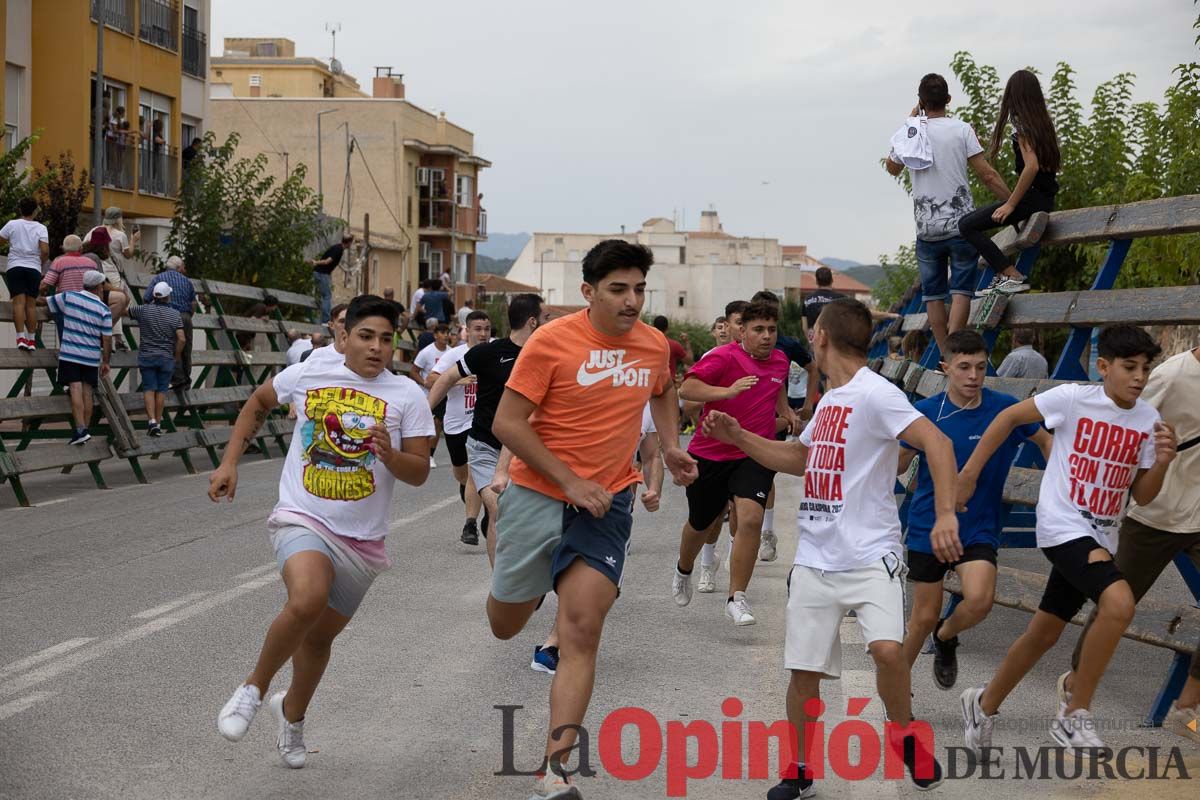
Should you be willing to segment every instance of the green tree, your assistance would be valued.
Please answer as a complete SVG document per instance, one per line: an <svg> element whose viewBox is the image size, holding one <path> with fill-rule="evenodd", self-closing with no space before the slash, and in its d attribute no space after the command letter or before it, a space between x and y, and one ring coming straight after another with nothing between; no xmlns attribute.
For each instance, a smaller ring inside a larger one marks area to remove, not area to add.
<svg viewBox="0 0 1200 800"><path fill-rule="evenodd" d="M35 180L37 187L35 196L40 206L40 220L46 225L48 233L50 257L54 258L62 253L62 241L67 235L77 233L79 229L79 218L91 188L88 170L81 170L77 177L75 163L70 153L60 153L58 160L53 163L48 157L44 159L42 168L37 170Z"/></svg>
<svg viewBox="0 0 1200 800"><path fill-rule="evenodd" d="M0 154L0 224L18 216L18 205L20 200L25 197L35 196L44 181L33 174L29 168L22 166L22 161L38 138L38 133L19 141L12 149Z"/></svg>
<svg viewBox="0 0 1200 800"><path fill-rule="evenodd" d="M267 172L267 158L264 153L248 159L235 157L239 138L234 132L219 146L209 132L183 183L166 250L183 256L193 276L258 286L269 286L305 292L312 290L311 267L305 257L306 248L341 225L341 221L324 217L316 193L303 184L307 168L299 164L282 182Z"/></svg>
<svg viewBox="0 0 1200 800"><path fill-rule="evenodd" d="M897 305L912 288L918 277L918 268L914 245L901 245L894 256L882 255L878 258L883 271L883 276L871 291L879 308L890 309Z"/></svg>

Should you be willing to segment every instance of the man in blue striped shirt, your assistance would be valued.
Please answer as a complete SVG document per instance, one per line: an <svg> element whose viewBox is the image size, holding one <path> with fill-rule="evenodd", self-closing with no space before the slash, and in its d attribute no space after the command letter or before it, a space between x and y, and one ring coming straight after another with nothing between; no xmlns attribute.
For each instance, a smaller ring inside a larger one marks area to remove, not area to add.
<svg viewBox="0 0 1200 800"><path fill-rule="evenodd" d="M187 274L185 263L179 255L171 255L166 262L166 269L154 275L146 289L144 303L153 303L152 291L156 283L165 282L172 288L169 306L179 312L183 324L184 342L182 351L175 359L175 366L171 381L171 389L185 389L190 387L192 370L193 328L193 317L196 307L196 292Z"/></svg>
<svg viewBox="0 0 1200 800"><path fill-rule="evenodd" d="M112 342L112 314L102 298L107 279L101 271L91 270L83 275L83 291L60 292L44 299L51 314L60 319L60 343L58 373L58 382L68 388L75 428L70 444L81 446L91 438L87 429L93 405L93 391L98 385L98 378L108 374Z"/></svg>

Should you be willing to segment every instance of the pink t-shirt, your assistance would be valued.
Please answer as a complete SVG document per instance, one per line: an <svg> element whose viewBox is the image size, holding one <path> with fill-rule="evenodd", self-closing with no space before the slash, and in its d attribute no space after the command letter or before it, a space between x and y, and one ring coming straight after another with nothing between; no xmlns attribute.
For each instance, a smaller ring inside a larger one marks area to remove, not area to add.
<svg viewBox="0 0 1200 800"><path fill-rule="evenodd" d="M729 387L742 377L753 375L759 378L757 383L734 398L705 404L700 422L713 409L732 415L748 431L773 440L775 433L776 404L781 391L785 390L789 367L788 357L780 349L773 349L769 358L764 360L755 359L745 352L740 343L732 342L709 352L687 372L686 378L693 377L710 386ZM745 454L735 446L723 443L697 432L687 449L692 455L714 461L728 461L744 458Z"/></svg>

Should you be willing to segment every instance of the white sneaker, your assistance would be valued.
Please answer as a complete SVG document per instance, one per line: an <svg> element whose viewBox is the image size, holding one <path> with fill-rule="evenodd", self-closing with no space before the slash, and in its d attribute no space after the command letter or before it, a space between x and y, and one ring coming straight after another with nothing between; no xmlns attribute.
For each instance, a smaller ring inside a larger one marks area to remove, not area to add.
<svg viewBox="0 0 1200 800"><path fill-rule="evenodd" d="M758 557L760 561L769 562L776 560L777 556L777 537L773 531L765 530L761 534L760 547Z"/></svg>
<svg viewBox="0 0 1200 800"><path fill-rule="evenodd" d="M1179 708L1177 702L1173 702L1163 722L1163 728L1190 739L1195 742L1200 743L1200 715L1197 708Z"/></svg>
<svg viewBox="0 0 1200 800"><path fill-rule="evenodd" d="M696 590L702 593L711 593L715 592L715 583L716 573L719 568L719 563L708 566L701 565Z"/></svg>
<svg viewBox="0 0 1200 800"><path fill-rule="evenodd" d="M298 769L304 767L306 762L306 749L303 739L303 732L304 720L294 723L288 722L285 716L283 706L286 692L279 692L272 696L269 701L270 708L276 720L278 732L277 743L277 750L284 765L293 769Z"/></svg>
<svg viewBox="0 0 1200 800"><path fill-rule="evenodd" d="M219 713L217 722L220 734L229 741L236 742L241 740L245 735L261 704L261 696L257 687L243 683L233 694Z"/></svg>
<svg viewBox="0 0 1200 800"><path fill-rule="evenodd" d="M752 625L756 623L756 619L752 614L745 592L734 592L733 598L727 601L725 609L726 615L732 619L735 625L742 626Z"/></svg>
<svg viewBox="0 0 1200 800"><path fill-rule="evenodd" d="M431 469L435 469L437 468L437 464L433 456L430 456L429 463L429 465Z"/></svg>
<svg viewBox="0 0 1200 800"><path fill-rule="evenodd" d="M1066 680L1071 674L1071 670L1061 674L1056 681L1056 691L1060 707L1064 704L1069 704L1071 698L1071 694L1066 687Z"/></svg>
<svg viewBox="0 0 1200 800"><path fill-rule="evenodd" d="M1051 728L1051 733L1056 743L1065 748L1080 749L1091 752L1106 749L1106 746L1096 733L1096 723L1088 709L1077 709L1068 715L1065 714L1067 703L1062 703Z"/></svg>
<svg viewBox="0 0 1200 800"><path fill-rule="evenodd" d="M550 770L546 775L539 776L535 784L534 792L528 800L581 800L582 796L578 788L570 783L568 779Z"/></svg>
<svg viewBox="0 0 1200 800"><path fill-rule="evenodd" d="M684 607L690 603L692 597L691 574L685 575L679 571L678 565L674 571L672 582L672 595L677 606Z"/></svg>
<svg viewBox="0 0 1200 800"><path fill-rule="evenodd" d="M964 736L966 746L982 758L990 755L985 750L992 748L992 740L994 724L1000 714L988 715L981 708L980 699L984 691L983 687L967 688L960 696L962 713L964 724Z"/></svg>

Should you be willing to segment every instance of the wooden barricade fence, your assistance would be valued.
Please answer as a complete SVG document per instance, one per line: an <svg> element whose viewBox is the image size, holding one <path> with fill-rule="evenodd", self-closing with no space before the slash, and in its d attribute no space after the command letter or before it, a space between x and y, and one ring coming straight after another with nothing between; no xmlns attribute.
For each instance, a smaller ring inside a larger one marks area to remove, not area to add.
<svg viewBox="0 0 1200 800"><path fill-rule="evenodd" d="M1090 380L1082 360L1096 327L1118 323L1146 325L1200 325L1200 286L1116 290L1112 289L1134 238L1200 232L1200 194L1052 213L1039 242L1009 226L992 238L1007 255L1016 255L1018 270L1029 275L1040 248L1108 241L1108 249L1089 290L988 296L973 300L969 325L980 330L991 348L1002 327L1067 327L1070 331L1065 345L1047 380L997 378L992 364L984 385L1022 400L1061 383ZM1200 571L1182 554L1174 562L1193 596L1190 604L1162 604L1143 600L1125 637L1175 651L1174 659L1147 716L1147 724L1159 726L1186 679L1190 660L1200 637ZM915 284L894 309L903 317L878 325L872 340L871 367L915 398L931 397L946 389L946 376L936 370L941 355L933 339L917 362L888 357L887 338L910 330L928 330L928 317L923 313L920 286ZM1042 458L1034 447L1021 446L1005 483L1002 547L1035 547L1034 516L1042 474ZM1035 612L1045 576L1000 566L994 602L1001 606ZM945 582L950 598L943 614L948 615L962 598L956 577ZM989 285L993 272L981 270L979 288ZM1085 611L1073 620L1080 625L1087 619ZM902 519L907 517L907 498L902 508Z"/></svg>

